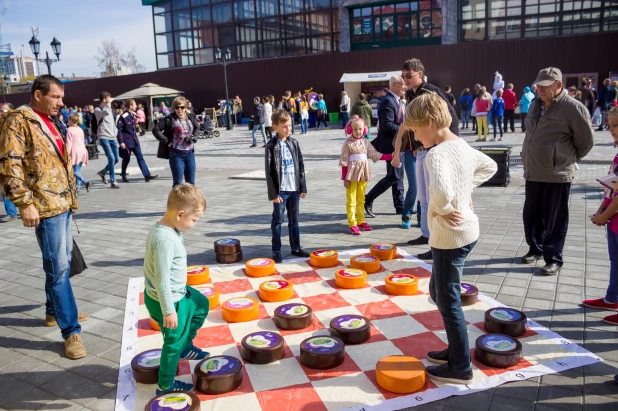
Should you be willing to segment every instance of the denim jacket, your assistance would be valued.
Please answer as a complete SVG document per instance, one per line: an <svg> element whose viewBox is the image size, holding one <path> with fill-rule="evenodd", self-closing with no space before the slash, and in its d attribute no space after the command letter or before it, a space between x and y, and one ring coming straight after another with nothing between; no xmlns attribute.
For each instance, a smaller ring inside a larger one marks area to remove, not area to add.
<svg viewBox="0 0 618 411"><path fill-rule="evenodd" d="M294 138L288 137L286 142L282 142L279 138L273 137L267 143L265 151L265 169L268 197L270 201L274 200L279 196L280 190L281 173L282 169L281 164L282 160L281 145L287 143L291 152L295 168L295 178L297 189L300 193L307 193L304 164L302 155L298 141Z"/></svg>

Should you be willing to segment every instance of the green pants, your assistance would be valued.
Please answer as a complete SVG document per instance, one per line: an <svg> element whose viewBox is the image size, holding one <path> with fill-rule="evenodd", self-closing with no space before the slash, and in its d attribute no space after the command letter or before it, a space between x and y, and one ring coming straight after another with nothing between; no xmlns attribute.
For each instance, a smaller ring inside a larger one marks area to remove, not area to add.
<svg viewBox="0 0 618 411"><path fill-rule="evenodd" d="M159 386L167 388L173 384L175 377L180 357L181 352L190 347L199 330L202 326L206 318L209 311L209 301L203 294L191 287L187 286L187 294L181 300L174 304L178 319L178 326L174 329L163 328L163 312L162 314L160 303L150 297L144 291L144 301L147 309L151 317L157 322L161 329L164 339L160 363L159 376Z"/></svg>

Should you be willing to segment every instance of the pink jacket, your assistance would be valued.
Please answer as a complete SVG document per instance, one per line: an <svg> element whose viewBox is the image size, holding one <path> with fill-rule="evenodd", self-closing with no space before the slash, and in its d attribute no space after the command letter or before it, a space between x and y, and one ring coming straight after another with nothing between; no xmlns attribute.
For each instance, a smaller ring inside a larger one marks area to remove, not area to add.
<svg viewBox="0 0 618 411"><path fill-rule="evenodd" d="M140 123L145 123L146 121L146 117L144 112L143 109L139 109L136 113L137 117L137 122Z"/></svg>
<svg viewBox="0 0 618 411"><path fill-rule="evenodd" d="M72 165L76 165L82 162L84 165L88 165L88 152L85 143L84 134L83 130L79 127L68 127L66 135L66 148L68 151L72 161Z"/></svg>

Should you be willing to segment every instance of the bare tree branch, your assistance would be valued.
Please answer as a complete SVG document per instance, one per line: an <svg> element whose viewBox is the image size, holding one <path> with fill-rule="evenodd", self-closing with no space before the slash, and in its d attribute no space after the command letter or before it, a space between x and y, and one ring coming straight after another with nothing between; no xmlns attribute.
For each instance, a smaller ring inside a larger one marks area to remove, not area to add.
<svg viewBox="0 0 618 411"><path fill-rule="evenodd" d="M124 55L116 41L112 39L113 40L104 40L101 45L97 50L98 54L94 57L102 71L103 77L119 76L117 75L142 73L146 71L146 67L138 62L136 54L135 48L132 49L125 54Z"/></svg>

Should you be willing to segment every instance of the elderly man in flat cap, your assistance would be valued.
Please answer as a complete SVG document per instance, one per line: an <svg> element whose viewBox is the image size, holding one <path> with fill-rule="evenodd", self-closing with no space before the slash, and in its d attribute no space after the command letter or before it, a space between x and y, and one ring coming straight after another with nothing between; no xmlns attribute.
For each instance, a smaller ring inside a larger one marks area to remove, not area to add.
<svg viewBox="0 0 618 411"><path fill-rule="evenodd" d="M533 84L537 86L538 97L531 103L525 122L526 133L521 153L525 180L525 201L523 213L524 229L529 252L521 258L524 264L534 264L537 260L544 259L545 265L541 270L542 275L554 275L559 272L563 264L562 254L568 227L568 207L571 183L574 178L575 163L587 155L594 145L593 134L588 111L584 105L569 96L563 85L561 71L553 66L540 71Z"/></svg>

